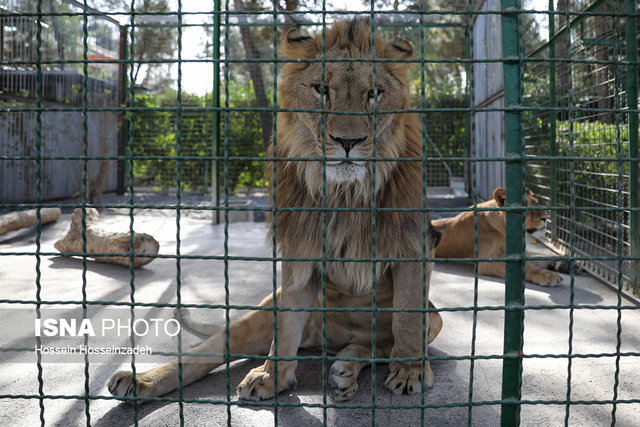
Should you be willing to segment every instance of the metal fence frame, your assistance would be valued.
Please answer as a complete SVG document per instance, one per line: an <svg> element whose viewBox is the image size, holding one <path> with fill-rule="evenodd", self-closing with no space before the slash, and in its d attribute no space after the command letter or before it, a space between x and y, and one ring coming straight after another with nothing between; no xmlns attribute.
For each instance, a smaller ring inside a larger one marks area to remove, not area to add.
<svg viewBox="0 0 640 427"><path fill-rule="evenodd" d="M473 169L478 162L496 161L505 163L507 186L506 220L508 237L505 258L484 261L502 261L507 263L505 305L497 309L505 311L504 338L504 351L502 355L495 355L495 359L503 360L502 398L492 402L481 402L469 401L469 424L471 424L471 407L480 404L498 404L502 406L501 425L511 426L520 424L520 407L526 404L564 404L569 409L571 402L570 389L566 400L556 401L544 400L524 402L521 398L522 374L522 362L524 357L542 357L534 355L523 355L524 333L524 315L527 309L541 309L525 305L524 297L524 271L526 259L524 237L525 232L524 217L527 210L524 194L527 162L531 160L524 152L525 131L523 117L527 111L556 111L555 106L531 107L525 105L522 74L524 65L528 60L522 49L521 16L528 11L522 9L519 0L501 0L501 9L497 11L479 12L473 9L473 2L469 2L467 9L462 11L442 11L441 14L458 13L469 18L469 28L473 27L473 17L478 14L497 15L501 17L502 29L503 57L498 61L504 66L504 108L479 107L472 104L465 110L471 113L473 122L475 113L486 111L504 111L506 150L503 157L478 158L471 155L461 160L470 162ZM42 156L42 114L49 110L42 100L42 62L40 54L42 23L42 0L38 0L36 13L16 14L35 18L37 23L36 70L36 134L34 159L36 163L36 202L31 204L0 204L0 208L7 209L36 207L38 219L35 252L18 254L35 257L39 261L41 256L50 255L40 250L40 235L41 229L40 208L61 205L42 202L42 183L43 179L41 163L46 156ZM619 210L631 211L633 235L632 246L634 250L629 257L618 256L618 260L638 262L637 244L638 208L637 179L638 157L637 118L637 51L630 49L630 55L624 66L629 68L628 91L636 101L630 100L626 108L614 109L615 114L626 114L635 133L630 140L631 147L627 158L618 158L618 162L628 162L635 191L631 191L631 206L619 206ZM135 188L133 180L133 146L136 138L133 117L138 110L135 103L134 64L136 15L134 7L129 14L130 41L128 58L112 62L129 65L130 69L127 94L129 105L107 110L123 112L129 116L129 130L124 153L114 158L124 162L129 167L126 174L129 193L129 215L132 232L134 221L134 209L138 207L134 201ZM182 42L181 31L183 15L180 1L176 16L178 20L178 83L176 115L177 119L177 155L176 194L177 206L155 206L159 208L175 208L178 231L176 253L178 292L177 307L181 307L180 290L181 261L180 238L181 199L182 195L180 182L182 162L189 159L181 154L181 123L183 110L181 88L181 54ZM87 16L98 14L85 7L80 15L83 19L83 41L84 49L82 62L83 70L83 101L82 105L84 152L77 158L83 162L83 189L81 202L64 205L63 207L78 207L83 209L83 223L87 207L103 208L109 205L92 205L86 200L87 162L95 157L89 155L87 148L87 126L89 112L106 110L102 108L90 107L87 101L88 66L92 61L87 58ZM207 208L223 216L226 232L229 222L229 213L235 209L229 206L228 167L230 161L227 136L219 135L222 145L209 159L222 164L223 205ZM627 21L628 46L636 45L635 35L637 27L637 3L633 0L626 0L626 13L619 15ZM85 307L90 304L113 305L129 305L132 311L137 304L135 298L135 272L131 262L130 301L125 303L113 301L88 301L84 292L82 301L75 301ZM229 18L232 12L221 11L220 1L216 0L213 13L216 26L217 48L220 48L220 29L221 19L225 20L225 27L229 27ZM38 361L40 394L29 396L3 396L3 398L18 398L37 399L40 403L41 418L45 411L45 399L60 397L46 395L43 391L42 367ZM219 120L223 114L228 126L229 105L221 106L219 100L215 100L210 110ZM620 400L614 395L613 399L604 403L613 404L612 423L615 423L615 407L619 404L640 402L640 399ZM38 311L44 302L40 298L40 273L38 269L36 280L36 300L31 304ZM81 398L88 402L93 399L104 399L109 397L92 395L89 391L87 374L84 396L73 396L69 398ZM274 45L277 41L277 16L288 13L274 8L273 13L273 25ZM272 257L273 265L273 291L277 288L275 269L277 260L283 260L277 253L274 245ZM617 306L601 308L615 309L621 316L621 293L622 281L618 280L619 301ZM557 258L572 262L586 259L571 252L567 256ZM273 63L275 76L282 60L273 57L267 61ZM219 77L219 66L226 61L218 57L212 61ZM83 258L83 271L86 272L87 252L73 254ZM566 12L567 15L590 16L592 11L580 12ZM372 1L370 12L363 13L374 18L381 12L376 12ZM546 62L571 62L569 58L551 58ZM474 202L478 203L475 179L472 185ZM557 206L553 201L549 207L554 212L567 207ZM272 111L274 115L274 131L277 125L275 117L278 108L275 102ZM424 158L423 163L442 161L438 158ZM129 253L119 254L133 259L135 255L132 248ZM275 209L251 208L260 211L272 210L274 219L277 213ZM459 307L456 309L479 311L476 307ZM4 300L0 303L25 303L22 301ZM618 342L617 353L618 359L623 356ZM228 256L225 252L225 271L228 270ZM372 422L375 422L375 403L372 408ZM323 2L323 10L318 12L324 17L327 12ZM425 113L424 108L415 108L416 113ZM474 63L474 59L459 61L467 64ZM113 254L91 254L91 256L112 256ZM11 114L25 109L8 109ZM252 403L225 402L226 405ZM430 408L434 405L422 404L422 409ZM426 313L434 310L423 307L422 312ZM134 402L147 400L135 396ZM552 155L548 159L553 161L558 158ZM12 160L1 156L0 161ZM443 108L444 112L458 110ZM568 307L571 311L576 307L572 304ZM415 62L424 64L424 58ZM424 153L426 144L426 140L422 143ZM278 406L277 396L273 405ZM469 84L473 87L473 75ZM573 266L570 275L576 273ZM227 282L224 291L229 292ZM274 306L274 318L278 315ZM570 360L574 355L565 355ZM477 242L477 226L476 222L476 246ZM431 360L424 355L423 360ZM228 0L225 9L229 10ZM374 218L376 209L372 208ZM375 23L371 20L372 30ZM424 210L438 211L433 208ZM569 209L576 209L573 204ZM97 159L105 159L99 155ZM431 261L424 258L423 262ZM228 37L224 39L228 44Z"/></svg>
<svg viewBox="0 0 640 427"><path fill-rule="evenodd" d="M107 191L123 192L123 162L115 159L123 154L124 135L122 125L123 113L117 110L124 100L124 78L125 64L117 61L123 59L125 29L113 18L72 0L58 0L72 8L77 8L75 13L62 12L45 15L56 22L37 24L33 13L26 14L0 8L0 100L3 110L9 110L14 114L3 114L0 152L3 157L9 159L0 170L1 178L7 184L0 194L4 202L35 202L35 148L26 141L35 139L36 119L47 131L47 137L42 142L42 153L48 161L44 165L46 174L42 189L42 200L57 200L72 197L80 192L82 144L87 142L90 159L88 171L89 180ZM81 19L83 7L92 21L114 37L84 45L84 54L92 67L83 75L83 62L77 55L75 40L58 41L67 39L67 33L58 34L62 26L81 31L81 27L74 27L73 19ZM83 103L91 109L87 125L91 134L88 140L83 140ZM42 33L42 28L47 28L50 34L45 38ZM44 110L36 105L38 95ZM36 64L37 55L41 55L40 63ZM56 43L56 53L52 48L52 43ZM117 162L117 167L111 167L111 162ZM100 170L106 166L105 176ZM49 49L44 51L45 40ZM81 92L86 84L86 93Z"/></svg>
<svg viewBox="0 0 640 427"><path fill-rule="evenodd" d="M530 102L529 107L548 107L548 111L542 111L542 126L527 125L528 146L526 150L534 158L527 165L528 179L552 207L549 235L550 243L563 253L585 258L578 262L582 267L611 286L618 287L619 273L632 292L638 293L638 257L640 244L638 214L638 163L634 160L638 154L637 41L637 19L633 15L634 1L607 2L598 0L588 3L580 13L554 10L554 2L549 2L547 40L531 52L525 52L530 73L537 73L548 80L548 89L541 98ZM597 78L596 88L586 86L585 80L593 82ZM619 249L626 259L618 266ZM592 160L584 160L590 150L595 153ZM555 61L569 55L574 61ZM550 156L547 160L534 159L541 154ZM612 30L614 20L625 21ZM609 167L611 171L597 171L593 169ZM579 176L579 189L572 182ZM608 177L609 188L601 182ZM598 27L598 19L608 22ZM584 34L596 33L593 39ZM606 74L606 80L595 74ZM606 32L598 38L598 30ZM606 50L604 60L599 53ZM601 194L608 191L610 198Z"/></svg>

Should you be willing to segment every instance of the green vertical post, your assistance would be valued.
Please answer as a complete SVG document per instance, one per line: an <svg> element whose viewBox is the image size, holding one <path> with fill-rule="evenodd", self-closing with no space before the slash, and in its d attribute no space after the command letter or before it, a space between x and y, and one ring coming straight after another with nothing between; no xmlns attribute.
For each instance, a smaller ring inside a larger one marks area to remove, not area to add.
<svg viewBox="0 0 640 427"><path fill-rule="evenodd" d="M212 154L217 157L220 152L220 140L219 136L220 128L220 115L219 113L220 103L220 15L221 7L220 0L214 0L213 33L213 70L214 78L213 83L212 106L213 110L212 119ZM211 189L213 206L218 208L219 204L220 186L218 160L212 161L212 184ZM215 224L220 224L220 210L215 210L213 216L213 220Z"/></svg>
<svg viewBox="0 0 640 427"><path fill-rule="evenodd" d="M520 413L522 353L523 341L524 265L523 213L519 210L509 210L506 215L506 257L514 260L506 262L505 297L505 307L504 338L504 353L502 383L502 399L508 402L502 404L501 413L501 426L515 426L519 424ZM519 28L518 0L501 0L501 7L504 95L505 146L506 168L507 197L506 207L513 208L522 207L523 191L523 135L521 118L522 96L521 69L523 65L521 35Z"/></svg>
<svg viewBox="0 0 640 427"><path fill-rule="evenodd" d="M117 162L117 179L116 192L119 196L125 193L125 162L124 158L125 152L125 145L128 140L128 125L124 111L120 110L118 113L118 130L117 155L120 157ZM118 93L117 97L118 103L118 107L123 108L126 102L126 88L128 87L127 76L127 64L124 62L127 58L128 47L127 44L127 26L119 26L119 54L118 58L121 62L118 63Z"/></svg>
<svg viewBox="0 0 640 427"><path fill-rule="evenodd" d="M638 179L638 112L629 111L629 132L630 178L630 206L631 210L630 217L630 256L636 258L640 255L640 242L639 217L640 213L636 210L639 206ZM626 13L628 14L626 24L626 39L628 64L627 69L627 102L629 110L638 110L637 66L637 44L636 33L637 27L636 20L637 12L635 0L626 0ZM637 293L639 289L638 281L640 262L636 259L630 262L630 286Z"/></svg>
<svg viewBox="0 0 640 427"><path fill-rule="evenodd" d="M465 126L465 136L466 142L465 153L465 157L471 158L473 137L472 134L473 107L474 97L471 91L470 79L467 77L467 83L465 86L465 94L466 104L469 109ZM473 57L471 42L473 21L473 15L470 15L469 22L465 30L465 58L470 59ZM472 190L472 186L471 161L465 161L465 184L468 194L470 194ZM471 77L471 69L473 66L471 62L466 63L466 75Z"/></svg>
<svg viewBox="0 0 640 427"><path fill-rule="evenodd" d="M550 163L550 203L553 208L557 207L557 162L555 158L558 154L556 142L557 138L557 128L556 124L557 116L557 112L553 109L557 107L556 90L556 64L553 60L556 55L555 42L551 40L554 37L555 27L554 0L549 0L548 29L549 49L548 56L551 60L549 64L549 107L551 108L549 122L549 149L551 158ZM557 241L557 209L551 209L551 237L553 241Z"/></svg>

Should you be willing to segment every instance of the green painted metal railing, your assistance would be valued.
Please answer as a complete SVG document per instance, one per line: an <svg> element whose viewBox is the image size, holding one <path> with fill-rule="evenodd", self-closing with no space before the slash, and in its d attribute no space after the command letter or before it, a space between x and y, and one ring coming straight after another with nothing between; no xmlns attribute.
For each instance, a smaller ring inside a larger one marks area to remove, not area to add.
<svg viewBox="0 0 640 427"><path fill-rule="evenodd" d="M639 154L638 143L638 114L631 111L638 110L638 17L637 2L633 0L626 0L626 31L627 77L627 107L629 111L628 117L629 137L629 156L632 160L629 164L630 200L630 207L635 209L640 206L638 162L633 160L637 159ZM637 259L640 255L640 220L638 211L634 209L631 213L630 223L631 235L631 257L636 258L631 264L630 273L630 286L636 293L640 292L639 274L640 266Z"/></svg>
<svg viewBox="0 0 640 427"><path fill-rule="evenodd" d="M184 403L195 402L226 405L229 423L234 404L274 408L276 424L278 408L297 406L323 408L323 422L327 424L327 408L370 408L372 425L376 422L375 413L379 409L420 408L424 424L424 409L468 407L468 426L473 424L472 408L479 406L501 405L501 426L519 426L522 405L566 405L565 424L569 424L570 405L612 404L612 425L616 420L616 404L640 402L637 398L619 399L617 394L618 372L612 400L571 400L571 363L574 358L615 357L618 368L621 357L640 357L637 351L621 352L622 262L630 264L628 275L631 286L637 290L640 255L640 204L638 190L638 112L637 1L626 0L624 13L598 12L605 2L597 1L581 12L555 11L553 0L549 1L549 10L539 12L548 16L548 42L526 57L523 46L522 19L528 12L517 0L502 0L500 10L489 12L474 10L471 0L464 10L427 11L438 17L463 17L461 22L447 24L467 30L467 53L473 52L473 20L482 15L501 15L502 28L502 59L425 59L424 55L413 61L421 67L421 91L424 100L425 64L454 63L466 66L472 98L474 85L472 66L477 63L502 62L504 75L504 108L460 107L431 109L423 104L411 110L422 115L423 124L428 113L469 113L469 126L474 127L477 112L504 111L506 151L502 157L477 157L474 144L466 156L427 157L427 138L423 134L423 157L395 161L420 161L425 165L446 160L468 162L472 172L478 162L505 162L507 178L506 208L473 208L473 212L506 211L507 240L505 257L478 257L478 221L474 221L475 258L451 258L440 262L475 262L474 306L440 308L439 312L473 312L473 337L469 356L424 356L407 360L427 361L454 360L471 362L468 400L443 404L428 403L424 393L419 405L381 405L376 399L376 388L371 389L371 405L333 404L327 401L326 365L337 358L327 355L324 341L322 355L300 356L293 360L321 360L323 369L323 400L321 404L294 404L278 401L253 403L233 401L227 361L225 399L186 399L182 393L182 373L179 369L179 398L140 398L133 389L134 423L139 423L138 403L142 401L179 402L180 424L184 424ZM1 299L2 304L29 304L38 312L43 305L80 305L84 308L94 305L130 307L133 318L135 307L163 307L225 309L227 333L230 309L274 311L276 362L291 359L277 356L277 312L301 310L279 308L275 299L273 308L229 304L229 261L243 260L273 262L273 293L277 288L276 262L283 261L316 261L322 264L322 278L326 284L326 262L339 261L371 263L375 273L376 264L369 259L337 259L326 256L326 212L346 210L326 207L326 175L323 188L325 206L316 209L323 212L323 256L316 258L282 258L277 252L275 219L279 212L315 210L304 208L229 207L229 164L237 160L266 161L263 157L230 156L230 112L257 112L261 108L232 108L229 104L230 65L252 61L219 56L222 46L229 53L232 10L227 0L222 11L220 0L213 2L213 48L214 89L211 106L192 108L182 105L182 64L195 61L182 59L182 28L191 25L182 21L193 13L183 12L181 0L176 13L144 13L178 18L178 59L158 61L178 64L177 107L152 109L177 114L176 156L133 156L136 139L135 115L148 109L136 107L135 65L156 60L135 61L136 2L131 0L130 12L113 14L128 18L128 50L126 58L107 62L129 66L127 106L108 108L88 106L88 65L97 61L88 59L88 16L103 16L85 5L81 13L63 14L83 17L83 59L72 61L83 65L82 107L50 106L42 102L42 67L66 62L41 59L43 17L54 15L42 12L42 0L38 0L35 13L0 13L0 17L13 16L34 17L37 25L35 61L16 61L12 64L36 67L36 106L8 108L5 114L36 113L35 155L1 156L0 161L36 161L36 203L21 204L1 203L0 209L37 208L36 252L22 251L4 252L0 255L36 257L35 299ZM135 269L130 268L129 301L96 301L87 299L86 208L128 208L131 252L120 254L90 254L94 257L120 255L135 258L133 247L134 209L175 210L177 231L175 255L157 255L153 257L175 259L177 291L175 305L137 302ZM613 254L592 254L576 251L575 221L570 221L572 236L564 243L568 253L560 257L539 257L535 260L559 260L571 263L571 298L569 304L526 305L524 298L525 261L533 258L525 256L525 213L534 209L550 209L552 219L551 238L557 237L559 217L569 211L571 215L599 212L616 214L617 233L622 234L624 213L629 217L629 253L624 253L622 236ZM574 105L571 68L599 62L586 58L572 58L571 30L596 16L614 16L625 20L625 59L615 65L625 69L626 105L601 106ZM83 252L64 254L82 257L82 300L51 301L41 299L40 258L59 254L41 250L41 207L83 208ZM618 130L617 141L617 207L578 205L576 190L576 162L610 162L612 157L576 155L574 144L576 115L614 113ZM527 310L566 309L570 310L568 354L524 354L524 314ZM272 212L274 237L271 257L229 255L229 213L233 211ZM577 310L613 310L618 312L616 352L572 354L573 313ZM184 304L181 297L182 259L219 260L224 262L225 304ZM136 159L176 160L176 203L163 205L136 203L133 166ZM618 305L574 304L575 262L587 263L596 261L618 263ZM568 359L566 399L522 400L522 379L523 359L564 358ZM190 255L181 253L181 214L190 210L209 211L224 222L224 255ZM42 114L51 111L81 111L83 119L83 154L78 156L42 155ZM123 204L90 204L86 198L88 160L116 160L124 162L130 202ZM42 202L42 162L46 160L79 160L83 166L83 189L80 203ZM87 117L91 111L117 111L127 114L125 153L115 156L92 156L88 154ZM182 205L182 161L203 160L214 163L213 198L224 202L221 206L197 207ZM211 115L215 151L204 156L181 155L182 114L187 111L201 111ZM506 284L504 306L478 306L478 261L501 261L506 263ZM477 313L504 311L504 347L502 355L475 355ZM89 393L89 359L85 359L84 394L59 396L45 394L41 358L37 358L38 394L26 395L0 395L1 399L38 399L40 423L45 426L45 402L49 399L76 399L83 400L87 426L91 424L90 405L93 400L114 398ZM503 360L501 399L477 401L473 397L474 362L481 360ZM527 209L524 195L527 173L533 162L549 162L547 197L551 206ZM543 104L526 104L525 69L529 66L545 67L550 87ZM548 114L548 133L544 135L545 154L528 155L528 114ZM273 90L277 93L277 75L283 60L277 57L279 17L298 12L282 11L275 5L271 13L274 49L273 57L254 61L273 65ZM452 208L427 208L427 189L424 185L422 209L377 209L374 202L370 210L373 231L379 211L421 211L424 215L422 234L426 240L426 212L450 212ZM353 311L371 312L375 340L375 313L399 311L376 306L375 286L372 309L343 309L326 307L326 294L321 307L303 310L320 312ZM569 88L566 99L557 96L557 79L566 65L569 72ZM409 10L402 13L420 15L420 53L424 53L426 27L439 27L423 20L424 11ZM561 164L568 161L569 195L559 194ZM559 150L560 117L567 117L568 150ZM426 281L426 253L420 259L375 259L388 262L419 261L423 264L423 286ZM273 134L277 127L277 94L265 110L273 114ZM322 10L308 13L320 16L324 44L327 9L323 0ZM629 141L621 141L620 124L625 116ZM477 205L475 173L470 172L472 200ZM429 312L425 289L423 293L423 330ZM220 105L221 65L224 69L224 105ZM622 188L623 164L628 165L628 189ZM374 18L385 13L375 10L373 1L370 10L361 14ZM555 17L565 17L566 25L556 32ZM373 62L375 68L382 61L367 58L337 60ZM557 57L560 42L566 43L566 57ZM226 355L264 359L249 355L231 355L228 339L225 343ZM374 355L369 359L356 359L377 363L389 362ZM378 115L396 112L374 110L374 124ZM242 15L264 15L264 12L248 11ZM376 369L371 369L372 384L376 383ZM321 58L323 73L329 59ZM376 162L389 159L373 159L374 183ZM336 16L354 13L330 11ZM626 191L628 195L628 206L621 195ZM629 146L626 156L623 152L623 142ZM135 357L130 364L135 376ZM331 110L332 114L355 114ZM372 256L376 258L375 236ZM273 206L278 193L273 189ZM295 161L318 161L304 158ZM277 161L294 161L276 157ZM640 307L624 307L630 311Z"/></svg>
<svg viewBox="0 0 640 427"><path fill-rule="evenodd" d="M581 10L570 0L563 10L553 10L554 2L549 2L548 21L548 40L526 54L525 73L536 78L548 78L548 89L535 88L527 103L525 124L528 141L526 151L534 158L527 165L527 176L534 188L552 207L549 238L552 243L566 253L594 258L581 263L582 267L612 286L617 287L618 267L616 263L596 259L606 254L617 258L618 240L622 245L621 255L628 259L622 265L623 281L633 293L638 293L638 225L638 164L637 160L638 116L637 80L638 76L637 1L591 1ZM619 232L617 212L620 208L624 211ZM617 201L619 180L622 202ZM539 113L537 109L549 105L548 109ZM576 217L571 216L569 207L577 213ZM618 169L623 172L618 178ZM548 67L541 67L547 61Z"/></svg>
<svg viewBox="0 0 640 427"><path fill-rule="evenodd" d="M504 330L504 354L512 357L503 361L502 390L502 399L508 403L502 405L501 426L519 425L522 372L522 358L524 320L524 262L523 255L525 250L523 209L509 211L506 216L506 230L508 238L506 242L506 257L512 259L506 263L505 294L505 306L511 308L505 311ZM524 196L524 175L522 114L520 108L523 104L522 71L522 39L519 22L519 14L515 11L518 5L517 0L501 0L502 20L502 49L503 55L504 97L505 157L512 159L506 162L507 195L506 206L514 208L527 206Z"/></svg>

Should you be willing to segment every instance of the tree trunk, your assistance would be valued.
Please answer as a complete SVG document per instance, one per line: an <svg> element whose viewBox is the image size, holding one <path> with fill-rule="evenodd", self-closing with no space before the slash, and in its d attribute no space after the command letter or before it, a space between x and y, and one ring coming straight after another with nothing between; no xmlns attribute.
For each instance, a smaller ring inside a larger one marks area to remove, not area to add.
<svg viewBox="0 0 640 427"><path fill-rule="evenodd" d="M100 165L97 177L90 189L89 196L89 203L94 204L100 204L102 200L102 197L108 176L108 173L114 161L108 160L100 160Z"/></svg>
<svg viewBox="0 0 640 427"><path fill-rule="evenodd" d="M608 64L600 63L595 64L597 81L596 86L598 101L597 109L607 109L611 108L609 96L609 72ZM597 61L608 61L609 59L606 41L608 33L607 22L609 18L602 16L595 16L596 45L595 46ZM613 123L613 114L609 112L603 112L599 114L599 120L604 123ZM605 12L610 12L610 7L605 6L602 11Z"/></svg>
<svg viewBox="0 0 640 427"><path fill-rule="evenodd" d="M256 104L257 108L266 108L270 107L266 94L263 71L259 62L249 62L247 66L251 79L253 82ZM240 30L241 36L247 59L258 59L262 58L261 53L255 43L250 27L246 26L247 21L245 15L238 15L238 20L241 25ZM273 113L270 111L261 111L259 112L265 149L270 143L273 127ZM236 10L241 12L245 10L242 0L234 0Z"/></svg>
<svg viewBox="0 0 640 427"><path fill-rule="evenodd" d="M569 83L570 79L569 72L569 66L568 62L559 62L557 68L558 85L556 86L557 98L561 105L566 105L569 91ZM562 59L568 59L568 48L567 44L568 38L568 32L565 32L556 42L556 57ZM567 16L564 14L556 15L558 22L556 26L556 31L561 29L567 25ZM558 0L557 8L557 12L566 12L568 5L568 0ZM560 117L561 120L567 119L564 117Z"/></svg>
<svg viewBox="0 0 640 427"><path fill-rule="evenodd" d="M61 31L60 24L60 16L52 16L52 24L54 32L54 36L56 41L56 46L59 60L64 61L65 60L64 51L64 37ZM50 0L49 5L49 11L53 14L57 13L53 0ZM64 69L65 64L62 61L62 63L56 65L62 69Z"/></svg>
<svg viewBox="0 0 640 427"><path fill-rule="evenodd" d="M130 232L112 232L104 230L98 227L98 211L93 208L87 208L85 217L86 233L86 254L125 253L130 253ZM61 239L53 245L59 252L83 253L82 220L82 209L78 208L74 210L69 232ZM133 237L134 255L154 255L158 253L159 243L150 235L143 233L134 233ZM117 264L129 267L131 258L128 256L99 256L94 259L100 262ZM155 259L154 257L133 257L133 267L139 267L149 263Z"/></svg>
<svg viewBox="0 0 640 427"><path fill-rule="evenodd" d="M110 160L99 160L99 169L95 181L91 182L88 198L90 204L97 204L101 203L102 197L107 180L109 171L114 161ZM108 156L108 143L106 134L101 134L100 139L101 143L100 148L100 156Z"/></svg>
<svg viewBox="0 0 640 427"><path fill-rule="evenodd" d="M36 209L33 209L24 211L14 212L0 216L0 235L2 235L12 231L36 225L37 221L36 213ZM61 208L40 208L41 224L57 221L61 214Z"/></svg>

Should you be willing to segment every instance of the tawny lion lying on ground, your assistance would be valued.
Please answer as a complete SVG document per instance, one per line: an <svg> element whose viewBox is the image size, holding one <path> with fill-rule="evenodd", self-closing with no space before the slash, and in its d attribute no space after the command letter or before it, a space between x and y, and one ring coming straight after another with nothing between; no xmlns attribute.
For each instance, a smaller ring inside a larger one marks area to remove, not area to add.
<svg viewBox="0 0 640 427"><path fill-rule="evenodd" d="M478 254L474 254L474 213L470 210L453 217L433 221L433 227L442 233L440 242L436 249L435 254L436 258L488 258L505 256L506 224L505 211L484 211L478 213ZM559 285L562 281L562 277L557 273L538 267L527 261L525 267L525 280L543 286L551 287ZM527 210L525 224L528 232L534 232L545 228L548 215L548 211L536 210ZM478 270L479 274L505 278L505 262L479 262ZM494 199L477 205L481 208L487 208L504 207L506 198L506 190L502 188L495 188L493 195ZM525 194L527 206L538 206L538 201L530 190L526 189Z"/></svg>
<svg viewBox="0 0 640 427"><path fill-rule="evenodd" d="M401 310L376 312L376 358L417 358L414 361L391 361L385 385L394 393L417 393L433 383L433 374L427 361L422 369L424 351L443 326L439 313L430 311L423 330L423 312L410 311L424 309L424 292L427 296L432 264L414 261L425 256L431 257L439 235L430 225L430 217L420 210L426 202L422 196L424 164L419 161L368 161L374 155L379 158L421 159L422 155L421 127L415 114L397 112L410 108L410 85L407 72L414 49L401 38L389 44L375 37L375 57L387 59L376 63L374 78L370 22L359 19L337 23L323 36L307 37L294 30L287 32L281 51L285 58L306 60L284 64L278 89L281 110L277 117L277 157L275 177L272 163L267 168L277 199L276 227L268 217L269 242L274 235L282 257L310 258L314 261L282 261L282 287L277 293L278 308L320 308L324 270L326 274L326 306L346 308L371 308L374 281L377 307L392 307ZM372 312L326 312L326 348L343 358L372 358ZM321 312L278 311L278 357L294 358L299 348L320 347L323 341ZM273 340L273 312L257 309L229 325L230 353L275 356ZM278 384L274 384L274 362L270 360L250 371L238 387L239 398L252 400L267 399L295 385L296 361L278 361ZM136 375L137 396L159 396L178 388L177 361ZM334 388L336 401L350 399L358 389L356 378L367 362L336 361L331 368L329 382ZM225 362L223 357L183 357L182 380L184 385L194 382ZM225 353L225 329L191 324L196 330L213 335L191 351L201 353ZM132 372L121 371L113 375L107 387L114 396L132 396ZM406 261L380 261L374 266L366 260L373 257ZM354 62L320 60L325 50L327 59L356 58ZM322 121L320 113L305 111L322 109L344 114L326 113ZM379 209L374 222L370 212L373 200ZM261 302L262 307L273 308L271 295ZM373 115L374 109L396 112ZM423 224L427 226L426 242L423 238ZM314 158L318 161L302 161L295 158ZM374 232L376 253L372 253Z"/></svg>

